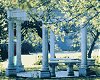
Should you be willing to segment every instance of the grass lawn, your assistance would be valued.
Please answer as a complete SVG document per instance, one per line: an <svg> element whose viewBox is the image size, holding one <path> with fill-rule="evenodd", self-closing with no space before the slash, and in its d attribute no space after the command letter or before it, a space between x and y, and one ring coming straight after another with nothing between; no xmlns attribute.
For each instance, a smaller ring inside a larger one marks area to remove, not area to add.
<svg viewBox="0 0 100 80"><path fill-rule="evenodd" d="M42 55L40 54L35 54L33 55L22 55L22 62L24 66L26 71L40 70L41 69L41 65L36 65L41 63ZM7 67L7 61L2 62L0 63L0 67L2 74L0 77L0 80L42 80L40 79L26 78L11 77L6 77L5 74L5 70ZM98 77L88 77L84 78L81 77L77 78L60 78L46 79L41 79L44 80L100 80L100 78ZM67 57L72 58L79 58L80 59L81 58L81 54L79 53L72 54L72 52L70 56L70 54L61 54L63 53L59 54L61 53L55 55L57 56L55 57L60 58L69 58ZM97 51L93 52L92 57L92 58L96 59L96 64L100 65L100 56L99 54L96 54L100 52L95 52ZM100 66L99 67L95 66L96 67L90 67L94 70L95 70L98 75L100 75ZM57 68L58 70L61 69L66 69L66 66L58 66ZM77 68L75 65L74 67L75 71ZM49 56L50 58L50 55Z"/></svg>

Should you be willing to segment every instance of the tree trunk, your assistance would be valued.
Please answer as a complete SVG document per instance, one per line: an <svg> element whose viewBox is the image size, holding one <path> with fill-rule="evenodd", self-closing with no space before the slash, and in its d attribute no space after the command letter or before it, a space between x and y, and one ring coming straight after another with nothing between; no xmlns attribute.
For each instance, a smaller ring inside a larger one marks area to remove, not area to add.
<svg viewBox="0 0 100 80"><path fill-rule="evenodd" d="M98 29L95 37L90 47L88 54L88 58L91 58L92 51L94 47L95 43L97 40L100 33L99 31L98 33Z"/></svg>

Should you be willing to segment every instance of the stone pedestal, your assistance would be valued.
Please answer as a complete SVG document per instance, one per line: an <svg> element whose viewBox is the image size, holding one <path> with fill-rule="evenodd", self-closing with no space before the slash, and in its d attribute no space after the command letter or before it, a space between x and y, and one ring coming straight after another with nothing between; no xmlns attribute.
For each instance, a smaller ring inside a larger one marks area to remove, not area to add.
<svg viewBox="0 0 100 80"><path fill-rule="evenodd" d="M74 63L69 63L65 65L68 65L67 70L67 76L74 76L73 64Z"/></svg>
<svg viewBox="0 0 100 80"><path fill-rule="evenodd" d="M8 67L6 70L6 76L16 76L16 69L13 65L11 68L11 65L9 69Z"/></svg>
<svg viewBox="0 0 100 80"><path fill-rule="evenodd" d="M56 76L55 69L58 64L59 63L53 64L54 63L49 63L50 67L51 77L55 77Z"/></svg>
<svg viewBox="0 0 100 80"><path fill-rule="evenodd" d="M55 71L55 66L52 65L51 68L50 73L51 71L51 77L55 77L56 76Z"/></svg>

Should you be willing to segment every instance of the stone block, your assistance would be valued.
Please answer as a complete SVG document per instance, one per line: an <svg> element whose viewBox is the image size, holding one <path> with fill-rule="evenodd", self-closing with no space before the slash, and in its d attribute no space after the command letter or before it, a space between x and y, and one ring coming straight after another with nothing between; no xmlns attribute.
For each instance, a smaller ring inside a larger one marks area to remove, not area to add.
<svg viewBox="0 0 100 80"><path fill-rule="evenodd" d="M16 73L16 69L6 69L6 76L16 76L17 74Z"/></svg>
<svg viewBox="0 0 100 80"><path fill-rule="evenodd" d="M51 78L51 74L50 71L40 71L39 74L39 78Z"/></svg>

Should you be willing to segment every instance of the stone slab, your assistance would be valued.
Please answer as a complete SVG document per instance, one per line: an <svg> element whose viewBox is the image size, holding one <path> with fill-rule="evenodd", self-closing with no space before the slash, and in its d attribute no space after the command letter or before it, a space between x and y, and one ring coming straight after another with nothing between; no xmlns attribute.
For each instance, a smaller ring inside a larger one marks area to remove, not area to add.
<svg viewBox="0 0 100 80"><path fill-rule="evenodd" d="M25 72L17 73L17 76L20 77L27 77L32 78L30 77L39 78L39 72L41 71L33 71L31 72ZM79 76L79 72L78 71L74 71L74 76L67 76L67 71L57 71L56 74L56 78L67 77L78 77Z"/></svg>

